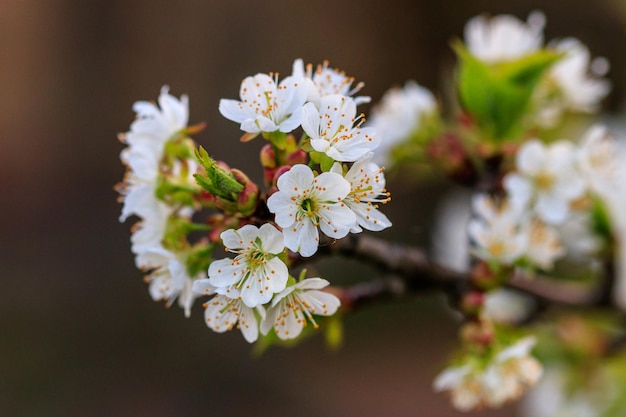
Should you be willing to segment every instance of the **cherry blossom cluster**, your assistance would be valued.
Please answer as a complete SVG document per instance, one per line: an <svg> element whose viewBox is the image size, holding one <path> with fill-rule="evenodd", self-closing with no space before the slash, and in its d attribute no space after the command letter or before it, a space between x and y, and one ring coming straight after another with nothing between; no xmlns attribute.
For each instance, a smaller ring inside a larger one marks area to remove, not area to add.
<svg viewBox="0 0 626 417"><path fill-rule="evenodd" d="M465 27L465 42L454 45L461 63L457 83L461 107L457 128L442 127L422 147L422 156L430 157L450 178L474 189L465 236L456 237L464 247L469 241L469 283L457 306L467 319L460 331L465 352L460 365L446 369L435 381L435 389L450 391L454 406L466 411L484 406L494 407L518 398L539 380L543 367L530 353L536 339L522 338L508 348L500 341L513 324L526 320L534 305L520 295L502 290L514 276L532 277L538 274L551 275L562 263L571 262L585 265L578 274L586 278L599 275L598 264L615 265L615 279L612 294L617 305L626 306L624 230L623 200L626 196L626 182L623 150L606 127L597 125L590 127L579 140L555 140L567 112L594 113L610 89L610 83L601 77L608 71L608 63L602 58L591 60L589 50L577 40L571 38L544 43L545 16L534 11L525 23L510 15L474 17ZM508 364L505 373L497 373L510 348L523 365ZM413 150L400 144L394 149L399 163ZM518 73L527 76L522 90L514 94L519 85ZM403 133L405 143L412 141L411 134ZM489 106L490 101L499 103L497 107Z"/></svg>
<svg viewBox="0 0 626 417"><path fill-rule="evenodd" d="M450 390L453 404L456 408L462 411L468 411L482 407L498 407L511 400L517 399L528 387L534 385L540 378L542 374L542 365L529 353L536 342L533 337L526 337L514 343L495 352L491 352L488 360L482 363L478 361L472 356L462 359L459 365L447 369L438 376L434 383L435 390Z"/></svg>
<svg viewBox="0 0 626 417"><path fill-rule="evenodd" d="M316 255L332 252L337 240L366 231L379 232L392 226L380 207L390 201L383 164L402 173L405 181L444 177L467 190L463 205L446 224L448 258L433 262L397 245L378 252L389 253L388 269L404 280L403 295L431 285L448 292L452 306L461 313L460 352L435 380L435 390L449 392L454 406L462 411L499 406L519 398L535 384L562 391L561 371L541 349L574 345L557 353L583 376L587 369L576 357L591 358L599 365L620 325L591 318L555 319L549 329L516 326L533 321L548 300L594 302L626 309L626 150L606 127L586 122L612 88L604 76L610 67L604 58L592 58L588 48L574 37L544 42L545 16L533 11L525 22L509 15L474 17L466 24L464 39L451 42L459 60L454 72L455 101L448 112L442 99L413 81L389 90L373 108L369 121L357 108L371 99L358 95L363 85L326 62L315 67L297 58L289 75L281 79L277 73L261 73L242 79L238 99L220 99L219 113L240 126L242 143L263 141L259 157L264 184L256 184L248 173L215 159L189 137L202 131L203 125L188 126L188 97L174 98L164 86L157 103L136 102L136 119L120 138L126 146L120 156L128 171L118 188L123 205L120 221L137 216L130 242L136 265L146 273L150 296L171 306L176 299L188 318L195 300L203 296L205 324L216 333L239 329L247 342L292 340L335 319L341 302L352 307L362 298L384 298L387 284L357 291L336 287L305 268ZM602 290L590 297L546 297L546 290L563 284ZM614 377L609 366L596 366L598 379L607 385L622 377L626 396L626 376ZM354 243L370 239L354 237L336 252L367 258ZM581 135L569 124L571 112L587 125ZM610 409L580 393L581 402L606 410ZM550 382L539 383L545 365ZM370 262L385 265L384 255Z"/></svg>
<svg viewBox="0 0 626 417"><path fill-rule="evenodd" d="M120 221L124 221L133 214L141 220L134 225L131 240L136 266L148 274L144 277L149 284L149 293L154 300L164 300L169 307L176 299L188 317L196 296L192 291L192 282L199 276L190 276L184 261L189 252L175 233L171 233L168 242L164 239L168 230L176 229L176 225L188 224L195 209L194 196L201 191L193 176L199 166L193 156L193 144L187 135L195 129L188 127L188 100L186 96L178 99L169 94L167 87L163 87L157 104L143 101L135 103L134 108L137 116L127 133L120 135L120 140L128 146L121 152L121 159L127 168L125 177L118 187L123 203Z"/></svg>
<svg viewBox="0 0 626 417"><path fill-rule="evenodd" d="M497 198L482 194L475 197L473 206L476 217L469 222L468 233L474 245L474 256L489 263L504 266L514 265L546 272L551 270L557 260L567 255L574 257L592 257L612 242L606 239L623 239L623 215L619 209L625 192L626 168L622 162L624 152L606 127L595 125L586 132L578 144L563 140L547 144L537 139L528 140L516 151L515 168L503 177L504 194ZM612 235L607 236L595 217L599 212L607 212L611 220Z"/></svg>
<svg viewBox="0 0 626 417"><path fill-rule="evenodd" d="M315 69L298 58L293 65L293 73L279 82L278 74L257 74L244 79L240 88L240 100L221 99L218 110L225 118L239 123L243 132L242 143L261 135L268 143L262 148L260 157L267 191L263 192L246 174L210 157L204 148L197 149L188 135L200 131L201 127L187 127L188 98L175 99L163 88L158 104L139 102L135 104L137 119L121 140L129 146L122 151L121 159L128 167L126 178L119 187L123 202L121 221L134 214L142 220L134 227L131 240L137 266L146 271L153 300L166 300L169 306L176 298L188 317L194 300L202 295L211 297L205 304L206 325L217 333L238 328L248 342L255 342L260 334L273 333L281 339L297 338L309 322L317 328L316 316L332 316L341 305L338 297L324 290L330 282L317 277L305 278L305 270L296 278L289 273L290 266L316 254L323 240L332 241L363 230L380 231L391 226L389 219L378 209L391 199L386 189L383 168L372 161L381 140L374 127L364 127L365 116L357 113L357 104L369 102L369 97L352 97L362 86L339 70L331 69L326 62ZM205 223L194 223L191 215L206 209L213 210ZM213 250L218 244L233 256L214 260ZM194 240L189 233L203 231L206 236ZM299 140L295 138L296 129L301 131Z"/></svg>

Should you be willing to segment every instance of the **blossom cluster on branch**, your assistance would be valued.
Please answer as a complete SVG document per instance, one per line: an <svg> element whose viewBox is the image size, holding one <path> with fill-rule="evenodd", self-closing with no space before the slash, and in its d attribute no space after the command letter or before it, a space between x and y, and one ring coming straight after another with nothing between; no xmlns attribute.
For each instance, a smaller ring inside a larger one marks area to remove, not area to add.
<svg viewBox="0 0 626 417"><path fill-rule="evenodd" d="M497 407L521 397L531 386L538 385L526 409L539 416L532 403L547 388L562 400L542 416L569 416L566 399L574 395L594 410L590 415L617 416L626 410L619 397L626 392L625 359L618 359L626 338L621 312L626 306L626 155L622 144L607 127L588 121L612 88L604 77L610 67L604 58L592 58L586 46L572 38L544 42L545 15L533 11L525 22L509 15L476 17L467 22L463 39L452 42L459 61L453 81L454 97L436 96L413 80L389 90L373 108L369 120L356 109L371 98L356 95L364 85L324 63L314 68L297 58L288 77L261 73L243 79L237 99L220 99L218 112L241 127L243 144L259 137L264 141L259 157L264 184L252 182L250 175L213 158L189 137L203 130L204 125L188 125L188 97L175 98L164 86L157 103L135 102L136 119L120 138L126 146L120 155L128 173L118 187L123 205L120 221L137 216L130 242L137 266L144 271L152 299L178 303L189 318L195 299L205 297L205 324L217 333L239 328L246 341L268 344L299 338L322 325L332 326L340 306L345 314L372 301L407 296L436 288L448 293L452 306L462 314L459 351L433 383L437 391L449 391L453 405L464 412L482 407ZM460 248L462 270L433 262L424 250L391 243L361 233L382 231L392 225L380 207L390 201L383 165L421 181L443 177L471 191L466 224L458 229L450 246ZM386 271L388 278L347 286L308 276L306 265L314 258L330 255L351 257ZM599 407L593 393L612 383L615 390L601 397L612 403ZM582 383L589 374L599 381L597 385ZM573 380L567 392L564 374ZM599 315L595 309L602 307L611 312Z"/></svg>
<svg viewBox="0 0 626 417"><path fill-rule="evenodd" d="M362 85L351 88L352 78L323 64L314 72L296 59L292 74L279 82L277 74L257 74L244 79L240 88L240 100L221 99L219 112L228 119L237 122L245 133L240 140L247 142L260 135L268 142L261 150L260 158L265 180L265 192L244 173L210 157L204 147L197 148L189 135L198 132L202 126L187 126L188 99L172 97L164 86L157 104L141 102L135 104L137 119L120 139L127 145L120 157L129 169L119 188L123 202L121 221L134 214L139 217L131 239L137 266L146 272L152 298L170 303L177 299L189 317L194 299L203 296L211 297L205 304L206 325L217 333L238 328L249 343L271 332L281 339L297 338L308 323L318 327L315 316L332 316L341 303L335 295L321 290L330 283L319 277L306 278L305 270L297 278L290 274L289 267L297 257L309 258L317 252L322 235L334 239L365 230L378 231L391 227L391 222L378 208L389 201L383 169L371 160L381 140L373 127L362 127L365 117L357 112L357 104L369 101L367 97L351 97ZM220 245L233 257L215 259L214 249ZM207 209L207 221L196 222L194 214ZM193 240L192 232L204 232L205 237ZM296 140L295 133L300 127L302 136Z"/></svg>

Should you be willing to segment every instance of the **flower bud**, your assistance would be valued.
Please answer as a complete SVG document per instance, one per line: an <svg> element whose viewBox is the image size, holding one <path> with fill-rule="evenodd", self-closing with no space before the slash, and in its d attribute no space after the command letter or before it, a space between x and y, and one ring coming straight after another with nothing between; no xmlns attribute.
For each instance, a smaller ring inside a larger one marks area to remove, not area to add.
<svg viewBox="0 0 626 417"><path fill-rule="evenodd" d="M479 314L482 309L484 305L485 299L485 293L481 291L471 291L463 296L461 302L461 308L463 312L467 315L471 315L475 316Z"/></svg>
<svg viewBox="0 0 626 417"><path fill-rule="evenodd" d="M292 166L298 164L305 164L307 163L307 159L308 153L301 149L298 149L288 155L287 158L287 164Z"/></svg>
<svg viewBox="0 0 626 417"><path fill-rule="evenodd" d="M276 155L274 150L271 144L265 144L261 150L260 155L260 159L261 165L265 168L276 168Z"/></svg>
<svg viewBox="0 0 626 417"><path fill-rule="evenodd" d="M258 203L259 191L258 186L247 177L244 173L237 169L232 169L231 172L237 181L244 186L243 190L237 195L237 208L240 214L244 216L249 216L255 212Z"/></svg>
<svg viewBox="0 0 626 417"><path fill-rule="evenodd" d="M461 340L466 344L482 347L487 347L493 343L494 339L494 329L493 324L490 320L482 319L481 320L468 322L461 329Z"/></svg>

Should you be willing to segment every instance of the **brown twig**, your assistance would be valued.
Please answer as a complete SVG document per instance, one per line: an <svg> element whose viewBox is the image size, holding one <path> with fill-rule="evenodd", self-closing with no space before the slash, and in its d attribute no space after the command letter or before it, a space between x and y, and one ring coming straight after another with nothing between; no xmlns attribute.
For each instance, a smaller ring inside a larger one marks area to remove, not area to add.
<svg viewBox="0 0 626 417"><path fill-rule="evenodd" d="M374 266L388 273L388 277L337 290L346 307L350 308L374 301L421 293L431 290L443 290L455 300L469 286L469 274L459 273L432 262L422 249L390 242L365 234L351 235L345 238L320 247L319 255L339 255L351 257ZM530 295L543 302L553 304L575 306L594 306L604 301L602 288L595 288L584 285L567 282L560 282L541 276L529 277L523 274L517 274L508 282L507 286ZM296 259L295 263L305 261L302 259Z"/></svg>

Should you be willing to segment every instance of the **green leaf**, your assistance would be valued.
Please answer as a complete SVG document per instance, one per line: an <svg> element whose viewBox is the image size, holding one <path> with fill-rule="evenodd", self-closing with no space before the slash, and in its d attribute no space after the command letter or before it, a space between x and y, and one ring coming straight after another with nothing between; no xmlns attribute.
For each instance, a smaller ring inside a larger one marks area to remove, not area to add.
<svg viewBox="0 0 626 417"><path fill-rule="evenodd" d="M244 185L240 184L234 177L232 173L218 165L208 154L204 148L200 146L196 152L196 157L198 161L204 168L206 172L206 177L196 173L194 177L199 185L208 192L219 197L227 199L231 201L235 201L238 193L244 189Z"/></svg>
<svg viewBox="0 0 626 417"><path fill-rule="evenodd" d="M462 106L474 119L477 124L491 140L499 142L510 139L516 135L529 108L529 104L536 87L548 69L561 58L562 54L552 51L542 50L514 61L501 63L489 64L481 61L469 53L460 42L453 45L460 60L460 67L458 75L458 91Z"/></svg>

